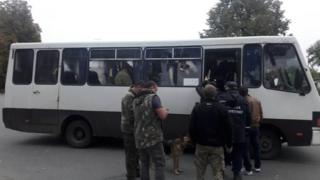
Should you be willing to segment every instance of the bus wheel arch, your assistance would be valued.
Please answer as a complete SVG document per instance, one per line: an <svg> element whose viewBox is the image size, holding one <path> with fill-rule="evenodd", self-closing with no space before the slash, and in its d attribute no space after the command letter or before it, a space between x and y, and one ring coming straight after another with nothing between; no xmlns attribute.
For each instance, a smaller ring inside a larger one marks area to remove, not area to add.
<svg viewBox="0 0 320 180"><path fill-rule="evenodd" d="M89 146L92 142L93 136L93 132L92 128L90 124L84 117L77 115L72 115L70 116L64 120L62 127L62 132L65 139L68 144L73 147L78 148L85 148Z"/></svg>
<svg viewBox="0 0 320 180"><path fill-rule="evenodd" d="M261 126L260 144L261 152L261 159L273 159L280 155L282 143L286 141L286 138L279 128L278 128L275 126L267 124L265 124Z"/></svg>

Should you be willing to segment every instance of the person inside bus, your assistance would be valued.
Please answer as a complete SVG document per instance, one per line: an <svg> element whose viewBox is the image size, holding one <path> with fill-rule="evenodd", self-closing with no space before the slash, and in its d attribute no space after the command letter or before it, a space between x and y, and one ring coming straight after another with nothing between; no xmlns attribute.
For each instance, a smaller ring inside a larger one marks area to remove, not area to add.
<svg viewBox="0 0 320 180"><path fill-rule="evenodd" d="M178 76L177 85L180 86L185 86L185 80L189 78L194 79L194 78L198 78L200 74L199 69L201 67L197 67L197 65L192 61L180 61L178 65Z"/></svg>
<svg viewBox="0 0 320 180"><path fill-rule="evenodd" d="M234 59L220 58L221 59L216 58L208 61L206 63L205 75L206 79L209 79L209 81L216 81L219 79L221 79L226 82L229 81L236 81L236 64L234 61Z"/></svg>
<svg viewBox="0 0 320 180"><path fill-rule="evenodd" d="M100 81L99 80L97 72L90 70L89 72L88 79L88 83L91 85L101 85Z"/></svg>
<svg viewBox="0 0 320 180"><path fill-rule="evenodd" d="M164 74L166 73L162 73L165 75L163 76L168 76L168 84L169 82L170 86L173 86L177 84L177 79L178 63L180 62L176 61L166 61L168 62L167 64L167 68L166 68L168 73Z"/></svg>
<svg viewBox="0 0 320 180"><path fill-rule="evenodd" d="M75 73L71 71L67 71L63 73L63 82L66 84L76 84L77 82L75 75Z"/></svg>
<svg viewBox="0 0 320 180"><path fill-rule="evenodd" d="M162 86L163 84L164 86L163 82L163 78L161 76L162 74L166 75L168 74L163 73L162 67L162 63L159 61L149 61L147 64L147 68L146 66L147 72L146 72L148 80L151 80Z"/></svg>
<svg viewBox="0 0 320 180"><path fill-rule="evenodd" d="M133 81L132 76L130 72L129 66L130 67L126 62L121 62L119 67L121 70L117 72L117 73L114 79L115 85L123 85L127 86L132 84Z"/></svg>
<svg viewBox="0 0 320 180"><path fill-rule="evenodd" d="M218 64L218 63L215 57L213 56L211 57L209 58L211 59L206 60L205 68L204 72L205 76L205 80L206 79L210 81L212 81L216 80L216 75Z"/></svg>

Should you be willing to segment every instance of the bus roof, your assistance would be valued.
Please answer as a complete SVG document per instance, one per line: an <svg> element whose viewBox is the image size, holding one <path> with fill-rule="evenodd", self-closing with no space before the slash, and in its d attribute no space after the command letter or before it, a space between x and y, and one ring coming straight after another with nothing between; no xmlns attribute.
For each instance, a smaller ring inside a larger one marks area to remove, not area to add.
<svg viewBox="0 0 320 180"><path fill-rule="evenodd" d="M296 43L296 38L292 36L252 36L248 37L233 37L213 38L209 38L194 40L181 40L159 41L141 41L133 42L135 41L127 42L123 41L115 42L82 42L46 43L36 42L38 43L15 43L11 44L11 49L17 49L36 48L40 49L53 48L79 48L102 47L139 47L162 46L198 46L221 45L232 45L239 44L262 43Z"/></svg>

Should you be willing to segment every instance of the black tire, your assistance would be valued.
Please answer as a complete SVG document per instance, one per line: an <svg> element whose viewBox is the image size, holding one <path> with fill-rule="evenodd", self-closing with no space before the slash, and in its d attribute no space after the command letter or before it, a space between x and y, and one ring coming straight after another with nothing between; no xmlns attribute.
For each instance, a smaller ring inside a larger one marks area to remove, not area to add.
<svg viewBox="0 0 320 180"><path fill-rule="evenodd" d="M73 147L79 148L83 148L87 147L91 144L92 140L92 132L90 127L88 123L82 120L77 120L70 122L67 126L65 130L65 138L68 144Z"/></svg>
<svg viewBox="0 0 320 180"><path fill-rule="evenodd" d="M263 159L268 160L273 159L279 156L281 151L281 140L279 135L275 131L269 130L262 130L261 133L260 141L261 155L261 159Z"/></svg>

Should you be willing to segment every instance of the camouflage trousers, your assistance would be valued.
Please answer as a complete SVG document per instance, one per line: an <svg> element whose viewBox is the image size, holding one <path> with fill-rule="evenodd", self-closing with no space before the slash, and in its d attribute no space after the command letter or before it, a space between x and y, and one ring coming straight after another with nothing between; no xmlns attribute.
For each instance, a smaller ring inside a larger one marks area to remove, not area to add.
<svg viewBox="0 0 320 180"><path fill-rule="evenodd" d="M123 136L125 153L126 167L127 175L126 173L127 179L128 180L135 180L138 175L139 171L139 160L138 151L135 146L135 142L134 135L132 134L124 133Z"/></svg>
<svg viewBox="0 0 320 180"><path fill-rule="evenodd" d="M224 164L224 154L223 147L219 147L205 146L197 144L196 147L195 155L195 159L194 164L195 162L196 170L197 180L204 180L204 178L207 166L210 165L212 170L214 180L223 180Z"/></svg>
<svg viewBox="0 0 320 180"><path fill-rule="evenodd" d="M165 160L164 148L162 142L160 142L153 146L147 148L139 149L140 154L141 166L141 180L150 180L150 161L154 164L155 168L155 180L164 180L165 178L164 174Z"/></svg>

